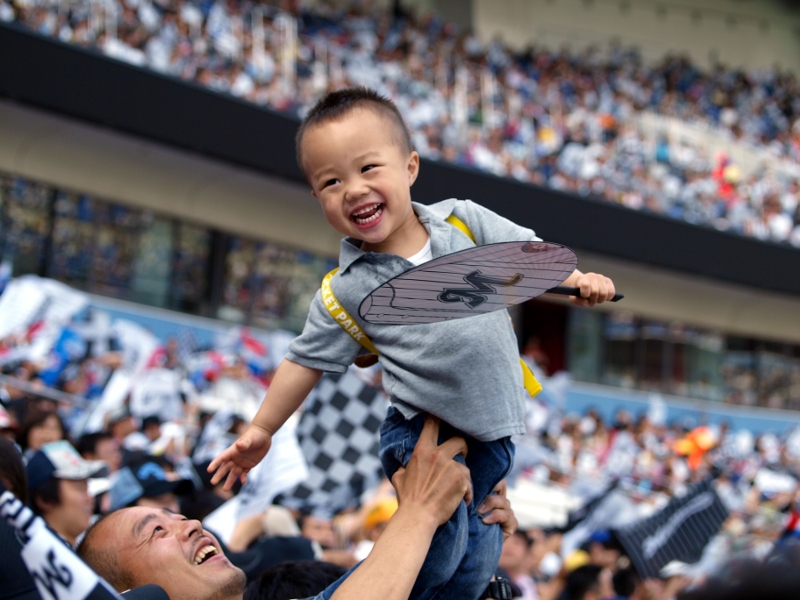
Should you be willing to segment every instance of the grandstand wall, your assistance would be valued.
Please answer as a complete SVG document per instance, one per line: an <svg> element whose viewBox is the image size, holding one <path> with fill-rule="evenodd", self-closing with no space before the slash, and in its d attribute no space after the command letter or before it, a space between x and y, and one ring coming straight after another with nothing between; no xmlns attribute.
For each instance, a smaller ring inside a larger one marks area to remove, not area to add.
<svg viewBox="0 0 800 600"><path fill-rule="evenodd" d="M485 42L497 36L513 47L522 48L532 43L553 49L566 48L581 50L595 44L604 49L613 41L625 47L637 46L645 60L654 61L669 53L686 54L698 65L708 69L719 63L729 66L749 69L775 66L800 74L800 11L774 0L745 1L729 0L472 0L472 16L475 30Z"/></svg>
<svg viewBox="0 0 800 600"><path fill-rule="evenodd" d="M156 211L229 232L282 243L336 257L339 237L327 224L306 188L291 151L296 121L235 99L30 34L0 27L2 47L25 60L0 65L0 93L6 97L0 104L0 171ZM797 250L646 214L426 160L415 190L416 197L427 201L452 196L473 198L516 221L533 227L546 238L578 248L582 268L612 274L628 297L618 308L646 317L674 320L734 333L794 342L800 341L800 283L789 275L800 268ZM70 73L63 81L51 73Z"/></svg>
<svg viewBox="0 0 800 600"><path fill-rule="evenodd" d="M63 188L176 217L187 221L262 240L285 244L336 257L340 237L326 222L315 201L303 185L222 162L4 100L0 104L0 171ZM624 310L644 318L680 321L694 326L711 328L733 334L754 336L790 342L800 342L800 297L776 293L644 265L591 252L579 251L581 269L611 274L627 299L609 310Z"/></svg>
<svg viewBox="0 0 800 600"><path fill-rule="evenodd" d="M41 182L177 217L230 232L283 243L331 255L338 253L339 235L329 227L312 196L304 186L272 176L171 148L164 145L28 107L3 99L0 103L0 170Z"/></svg>

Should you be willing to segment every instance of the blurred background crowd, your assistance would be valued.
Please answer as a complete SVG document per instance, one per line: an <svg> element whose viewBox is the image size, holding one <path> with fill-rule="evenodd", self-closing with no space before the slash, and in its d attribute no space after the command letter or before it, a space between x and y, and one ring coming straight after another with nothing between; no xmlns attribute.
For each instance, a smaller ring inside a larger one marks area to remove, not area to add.
<svg viewBox="0 0 800 600"><path fill-rule="evenodd" d="M364 3L345 10L322 6L303 10L289 2L280 9L256 2L168 0L0 0L0 20L19 22L41 34L97 50L115 58L203 85L270 108L301 116L326 91L353 85L369 85L397 103L413 133L414 145L423 157L444 161L693 223L800 247L799 179L800 137L800 91L795 75L774 69L744 70L721 67L705 72L682 56L668 56L656 64L645 64L634 49L617 46L596 47L580 53L532 47L516 53L497 40L487 43L436 18L397 17Z"/></svg>
<svg viewBox="0 0 800 600"><path fill-rule="evenodd" d="M307 501L293 492L307 477L312 457L298 443L295 431L310 403L278 435L261 473L228 493L212 485L205 466L247 426L292 335L281 331L267 333L238 327L222 330L201 343L190 330L181 330L175 337L160 339L133 321L115 318L89 306L85 295L53 281L44 282L50 300L28 312L36 317L3 338L0 433L18 445L27 461L30 503L66 541L75 544L95 516L126 506L159 506L200 520L216 534L252 582L268 567L286 560L323 560L347 568L366 556L397 506L391 486L380 478L377 460L368 472L339 489ZM546 376L532 351L526 359L545 383L545 393L528 404L525 435L516 437L517 452L508 492L521 527L506 543L499 567L514 581L522 598L583 598L592 589L607 597L667 598L706 581L732 560L760 560L790 538L800 489L800 428L757 435L723 421L705 422L689 417L668 422L663 404L655 401L638 415L620 408L609 420L593 409L581 414L562 409L563 380ZM673 560L656 577L640 578L614 532L653 516L701 482L711 479L728 515L696 565ZM380 385L380 370L355 368L348 376L369 388ZM69 476L52 472L64 456L85 465ZM7 323L25 323L25 316L1 304ZM367 397L351 382L352 399ZM586 506L593 507L590 515L575 516Z"/></svg>
<svg viewBox="0 0 800 600"><path fill-rule="evenodd" d="M333 563L333 578L366 556L397 507L391 485L381 479L374 448L350 458L362 468L339 481L315 480L310 473L331 471L332 457L319 455L328 434L310 399L283 429L261 470L229 493L211 484L205 466L249 423L324 274L335 265L330 253L302 238L278 242L243 226L242 221L216 222L193 195L187 207L86 192L58 174L23 173L25 155L0 173L0 418L0 454L18 447L27 464L27 502L72 546L96 517L125 506L163 507L202 521L252 581L281 560ZM680 53L646 61L637 49L613 42L578 51L533 45L522 51L430 17L356 3L344 7L223 0L0 0L0 22L146 69L290 116L301 117L324 92L356 84L373 87L397 103L423 157L683 222L781 245L791 254L800 246L800 88L795 73L774 68L700 67ZM719 310L735 316L725 321L695 309L699 295L682 298L691 281L666 300L688 306L679 319L659 310L578 311L548 302L530 303L534 318L517 328L522 355L544 383L544 393L527 404L526 434L516 439L516 463L506 482L520 529L506 541L499 568L523 600L670 599L755 561L786 566L777 559L797 538L800 460L800 409L800 352L790 304L776 305L757 289ZM618 533L663 514L710 480L727 516L713 530L698 562L672 560L645 575ZM379 369L353 369L342 380L324 379L319 391L385 411ZM774 310L787 332L761 331L759 316ZM288 204L283 185L270 181L267 193ZM344 439L353 438L354 424L341 424ZM291 230L291 218L275 214L275 221ZM207 180L190 183L205 192Z"/></svg>

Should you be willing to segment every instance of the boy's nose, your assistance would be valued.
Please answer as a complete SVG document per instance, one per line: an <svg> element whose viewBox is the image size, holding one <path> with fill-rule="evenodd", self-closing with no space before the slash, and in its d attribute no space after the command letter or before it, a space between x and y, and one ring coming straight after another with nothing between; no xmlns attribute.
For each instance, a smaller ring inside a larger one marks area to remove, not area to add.
<svg viewBox="0 0 800 600"><path fill-rule="evenodd" d="M369 189L363 180L359 179L348 184L345 193L345 200L349 202L359 199L368 193L369 193Z"/></svg>

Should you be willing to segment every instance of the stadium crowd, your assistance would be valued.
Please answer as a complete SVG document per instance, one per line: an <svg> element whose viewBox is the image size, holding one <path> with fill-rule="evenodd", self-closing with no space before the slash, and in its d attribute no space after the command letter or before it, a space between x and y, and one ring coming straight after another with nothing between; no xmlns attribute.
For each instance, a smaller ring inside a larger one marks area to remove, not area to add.
<svg viewBox="0 0 800 600"><path fill-rule="evenodd" d="M50 320L34 321L3 338L0 434L15 442L27 463L28 504L66 541L75 545L96 516L137 506L131 516L162 508L201 522L220 540L206 554L223 552L247 575L253 597L270 598L265 589L294 577L280 561L312 561L294 567L322 573L304 578L322 587L369 554L398 507L391 485L376 476L344 502L331 494L327 505L289 502L292 487L303 480L302 457L290 435L275 440L272 452L281 456L269 472L271 504L249 514L233 501L247 496L246 487L237 486L231 494L212 484L205 465L245 427L268 384L285 339L260 336L239 327L220 335L210 348L200 348L185 336L165 341L134 335L132 324L106 323L82 311L78 297L69 298L65 286L55 291L63 302L47 304ZM723 569L729 559L766 557L796 519L795 507L800 493L800 430L760 435L686 421L666 423L655 408L637 416L619 410L610 423L593 410L584 415L563 414L548 400L530 400L526 435L518 437L515 466L508 480L511 498L528 498L516 508L519 528L507 541L500 565L523 598L649 597L665 599ZM730 515L697 565L670 564L656 577L641 581L613 531L643 520L709 477ZM614 500L583 529L570 525L567 507L577 508L603 495ZM559 514L536 502L548 493L560 494ZM379 384L379 371L363 370L356 376L367 385ZM32 360L41 344L50 349L43 360ZM167 519L164 528L185 526ZM229 506L238 506L237 512L223 515Z"/></svg>
<svg viewBox="0 0 800 600"><path fill-rule="evenodd" d="M800 246L799 176L796 165L800 156L800 92L795 76L770 70L748 72L720 67L706 74L682 57L666 57L656 65L644 65L635 51L619 48L572 53L533 48L515 54L496 39L488 44L432 17L418 20L362 10L303 12L289 4L289 13L255 2L195 2L187 0L68 0L0 0L0 20L21 22L39 33L100 50L112 57L198 83L271 108L301 115L327 90L363 84L384 92L401 108L422 156L612 202L628 207L772 241ZM683 121L691 128L713 131L719 140L714 151L660 125L655 132L641 127L641 116L654 114ZM756 164L737 164L726 150L732 145L756 150Z"/></svg>

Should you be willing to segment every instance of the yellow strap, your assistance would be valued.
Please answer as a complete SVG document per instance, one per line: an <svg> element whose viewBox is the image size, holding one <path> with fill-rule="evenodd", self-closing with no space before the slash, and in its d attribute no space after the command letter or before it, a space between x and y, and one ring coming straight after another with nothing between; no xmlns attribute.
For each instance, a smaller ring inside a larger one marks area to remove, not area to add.
<svg viewBox="0 0 800 600"><path fill-rule="evenodd" d="M333 276L338 272L338 267L327 274L324 278L321 287L322 301L327 310L332 317L352 338L369 351L377 355L380 354L371 341L361 328L343 307L339 303L334 294L330 283Z"/></svg>
<svg viewBox="0 0 800 600"><path fill-rule="evenodd" d="M380 354L369 338L340 304L333 293L330 282L333 276L338 272L338 267L330 272L324 277L321 288L323 303L330 314L349 335L363 347L375 355ZM524 387L532 398L542 391L542 387L526 363L520 358ZM468 226L453 213L445 220L458 229L473 241L477 246L477 241Z"/></svg>
<svg viewBox="0 0 800 600"><path fill-rule="evenodd" d="M471 231L467 225L455 215L453 213L444 220L452 225L458 229L468 237L471 241L477 245L476 239Z"/></svg>
<svg viewBox="0 0 800 600"><path fill-rule="evenodd" d="M532 398L534 397L542 391L542 385L535 377L529 366L520 357L520 362L523 374L523 383L526 390Z"/></svg>

